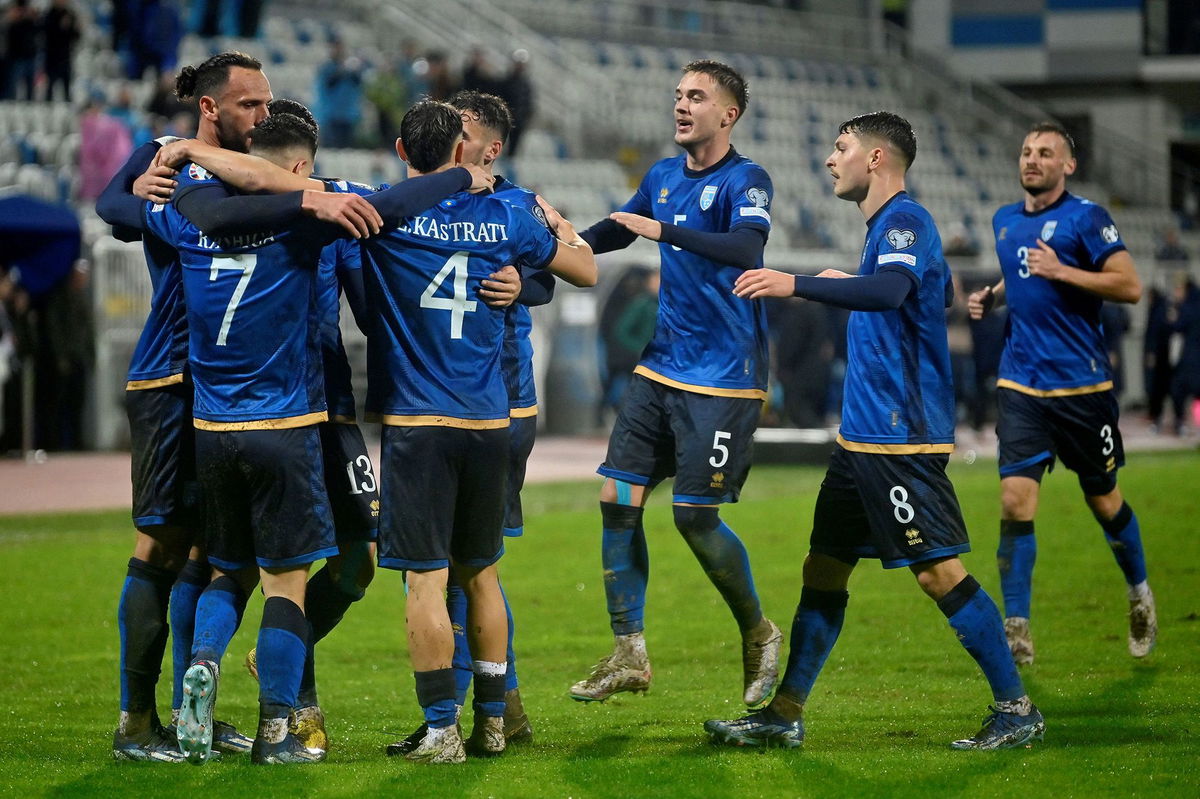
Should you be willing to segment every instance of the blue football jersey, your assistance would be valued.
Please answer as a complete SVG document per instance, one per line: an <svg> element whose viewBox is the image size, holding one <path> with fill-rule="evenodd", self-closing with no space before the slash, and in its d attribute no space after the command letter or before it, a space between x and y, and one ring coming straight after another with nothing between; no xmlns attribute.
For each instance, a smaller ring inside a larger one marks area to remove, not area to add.
<svg viewBox="0 0 1200 799"><path fill-rule="evenodd" d="M733 283L744 269L762 267L762 261L736 266L719 264L670 244L660 243L661 279L656 329L634 372L653 380L701 394L765 399L768 365L768 333L765 309L761 300L747 301L732 294ZM703 171L688 170L684 154L659 161L646 173L637 192L621 209L694 230L719 233L746 226L769 232L771 223L769 208L774 189L766 171L731 148L727 157Z"/></svg>
<svg viewBox="0 0 1200 799"><path fill-rule="evenodd" d="M501 361L501 367L509 396L510 408L518 415L527 416L536 415L537 397L533 366L533 346L531 340L532 316L529 308L514 301L505 311L505 333ZM514 184L500 177L496 182L492 196L526 210L545 226L544 213L536 201L536 193ZM515 264L519 269L522 264Z"/></svg>
<svg viewBox="0 0 1200 799"><path fill-rule="evenodd" d="M1029 213L1021 201L998 209L993 219L996 249L1004 279L1005 298L1009 308L1005 342L997 385L1041 397L1095 392L1112 389L1112 376L1099 316L1103 300L1098 295L1070 285L1030 274L1026 259L1039 238L1054 250L1062 263L1092 272L1100 271L1106 258L1126 248L1108 211L1092 202L1065 192L1059 200L1041 211Z"/></svg>
<svg viewBox="0 0 1200 799"><path fill-rule="evenodd" d="M860 276L899 268L915 278L917 285L897 310L850 312L847 328L847 366L839 441L848 450L894 454L951 452L954 440L955 402L944 312L953 296L952 276L943 256L940 236L931 215L904 191L891 198L870 220L860 263Z"/></svg>
<svg viewBox="0 0 1200 799"><path fill-rule="evenodd" d="M189 364L195 388L194 416L197 428L217 430L269 429L301 426L327 420L319 335L321 318L318 309L318 260L327 239L318 239L299 230L257 234L213 241L171 206L146 205L147 228L155 235L174 246L180 254L189 333ZM196 184L211 180L203 170L184 168Z"/></svg>
<svg viewBox="0 0 1200 799"><path fill-rule="evenodd" d="M508 395L499 366L504 333L504 310L491 308L477 297L481 281L504 266L523 262L536 269L546 266L555 256L558 242L529 212L488 196L460 193L405 221L401 227L362 243L363 266L371 323L368 345L368 413L387 424L483 428L508 426L509 411Z"/></svg>
<svg viewBox="0 0 1200 799"><path fill-rule="evenodd" d="M143 249L152 289L150 308L130 362L127 374L127 390L135 390L182 382L188 356L186 312L184 307L181 272L178 256L174 248L154 236L143 236ZM160 142L152 141L141 146L156 151L160 146ZM143 157L135 152L130 158Z"/></svg>
<svg viewBox="0 0 1200 799"><path fill-rule="evenodd" d="M358 240L339 239L326 246L320 253L317 308L320 321L320 340L324 373L326 402L331 420L349 422L355 419L355 401L353 393L351 369L342 339L340 324L341 283L347 273L361 270L361 254Z"/></svg>

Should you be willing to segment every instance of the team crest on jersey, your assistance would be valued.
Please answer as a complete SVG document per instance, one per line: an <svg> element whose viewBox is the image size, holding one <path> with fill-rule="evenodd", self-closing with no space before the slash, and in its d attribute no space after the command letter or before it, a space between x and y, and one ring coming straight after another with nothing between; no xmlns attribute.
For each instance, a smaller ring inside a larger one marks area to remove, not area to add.
<svg viewBox="0 0 1200 799"><path fill-rule="evenodd" d="M913 245L916 240L916 235L914 231L906 229L891 229L886 232L885 238L890 245L896 249L904 249Z"/></svg>
<svg viewBox="0 0 1200 799"><path fill-rule="evenodd" d="M718 187L714 185L706 185L703 189L699 199L699 205L701 210L707 210L713 204Z"/></svg>
<svg viewBox="0 0 1200 799"><path fill-rule="evenodd" d="M1101 229L1100 233L1103 240L1107 243L1111 244L1117 242L1119 238L1119 234L1115 225L1108 225Z"/></svg>
<svg viewBox="0 0 1200 799"><path fill-rule="evenodd" d="M766 208L769 203L769 196L766 191L757 187L747 189L746 194L747 199L757 208Z"/></svg>
<svg viewBox="0 0 1200 799"><path fill-rule="evenodd" d="M202 181L212 179L212 174L198 164L193 163L189 165L188 173L193 180Z"/></svg>
<svg viewBox="0 0 1200 799"><path fill-rule="evenodd" d="M1042 229L1040 238L1044 241L1049 241L1055 232L1057 224L1057 220L1051 220L1046 222L1045 222Z"/></svg>
<svg viewBox="0 0 1200 799"><path fill-rule="evenodd" d="M669 190L666 188L662 188L660 191L660 195L657 202L660 204L665 204L668 202L668 198Z"/></svg>

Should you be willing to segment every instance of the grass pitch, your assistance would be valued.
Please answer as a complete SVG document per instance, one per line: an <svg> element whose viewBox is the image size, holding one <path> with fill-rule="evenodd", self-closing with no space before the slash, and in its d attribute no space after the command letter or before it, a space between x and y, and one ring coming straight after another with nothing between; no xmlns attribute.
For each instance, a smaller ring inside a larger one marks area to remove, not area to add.
<svg viewBox="0 0 1200 799"><path fill-rule="evenodd" d="M588 706L571 701L566 692L610 646L600 573L597 483L533 486L526 491L526 536L509 542L501 573L517 619L518 672L537 740L496 760L473 760L463 767L423 767L384 757L383 745L410 732L419 720L403 636L403 592L398 574L381 571L367 596L318 649L318 678L333 745L323 766L260 769L237 757L205 766L114 763L108 754L117 713L116 603L133 535L125 512L0 518L0 613L0 795L233 797L370 796L624 797L1037 796L1195 796L1200 794L1197 687L1200 670L1200 535L1200 460L1193 452L1134 456L1121 476L1121 487L1140 517L1160 619L1159 647L1142 662L1127 655L1124 583L1070 473L1058 471L1045 480L1038 521L1039 549L1033 624L1038 662L1023 672L1029 691L1047 718L1046 742L1031 749L987 753L951 752L948 741L976 731L990 699L984 680L906 569L887 573L865 561L853 576L846 626L809 703L805 749L765 752L719 748L706 741L702 721L741 713L740 651L734 622L672 526L667 491L653 499L646 518L651 559L646 635L655 675L651 693ZM799 575L822 469L760 467L751 476L743 501L722 514L747 543L764 608L786 631L799 594ZM998 487L994 462L956 462L951 469L976 549L963 560L994 598L1000 596L993 558L998 536ZM256 716L256 685L238 666L255 639L262 598L254 598L226 659L218 714L252 733ZM164 714L170 699L168 671L160 682L159 701Z"/></svg>

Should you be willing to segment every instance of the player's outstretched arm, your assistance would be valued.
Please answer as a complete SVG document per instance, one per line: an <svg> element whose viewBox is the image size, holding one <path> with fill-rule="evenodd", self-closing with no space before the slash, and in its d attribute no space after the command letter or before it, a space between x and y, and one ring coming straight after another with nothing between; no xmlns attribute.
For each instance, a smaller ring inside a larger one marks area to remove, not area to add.
<svg viewBox="0 0 1200 799"><path fill-rule="evenodd" d="M1141 285L1132 258L1127 250L1116 251L1105 259L1099 272L1094 272L1063 264L1058 258L1056 252L1039 238L1036 248L1029 251L1027 259L1030 274L1075 286L1099 296L1105 300L1124 303L1137 303L1141 296Z"/></svg>
<svg viewBox="0 0 1200 799"><path fill-rule="evenodd" d="M726 232L715 232L701 231L662 222L649 217L627 212L614 212L609 219L630 232L654 241L671 244L717 263L746 268L760 262L766 241L765 231L754 226L742 226Z"/></svg>
<svg viewBox="0 0 1200 799"><path fill-rule="evenodd" d="M967 302L969 317L974 320L979 320L991 310L1004 304L1005 298L1005 285L1003 277L995 286L987 286L969 294Z"/></svg>
<svg viewBox="0 0 1200 799"><path fill-rule="evenodd" d="M196 163L226 183L244 192L251 193L282 193L307 190L324 190L322 181L302 177L259 157L211 146L194 139L182 139L166 145L159 151L155 159L154 165L176 168L189 161Z"/></svg>
<svg viewBox="0 0 1200 799"><path fill-rule="evenodd" d="M559 240L555 255L546 267L554 275L577 287L595 287L598 277L598 271L593 252L589 244L577 233L572 225L555 209L539 196L537 201L545 214L547 224Z"/></svg>
<svg viewBox="0 0 1200 799"><path fill-rule="evenodd" d="M793 276L776 270L758 269L745 272L735 281L734 294L747 298L796 296L856 311L883 311L898 309L917 284L916 277L904 269L884 269L874 274L856 277L837 270L826 270L817 276L799 275Z"/></svg>

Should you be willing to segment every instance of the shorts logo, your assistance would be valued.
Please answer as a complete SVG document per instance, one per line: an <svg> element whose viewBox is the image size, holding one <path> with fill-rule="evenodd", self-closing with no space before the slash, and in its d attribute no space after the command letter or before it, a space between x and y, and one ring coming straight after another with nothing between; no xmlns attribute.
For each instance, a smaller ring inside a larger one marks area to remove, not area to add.
<svg viewBox="0 0 1200 799"><path fill-rule="evenodd" d="M718 187L714 185L706 185L703 189L699 199L699 205L701 210L707 210L713 204Z"/></svg>
<svg viewBox="0 0 1200 799"><path fill-rule="evenodd" d="M909 528L905 530L905 534L909 546L915 546L924 543L919 530L915 528Z"/></svg>
<svg viewBox="0 0 1200 799"><path fill-rule="evenodd" d="M1052 237L1056 229L1057 224L1057 220L1050 220L1043 224L1040 238L1044 241L1049 241Z"/></svg>
<svg viewBox="0 0 1200 799"><path fill-rule="evenodd" d="M916 240L916 236L914 231L906 229L891 229L886 232L885 238L890 245L896 249L904 249L914 244Z"/></svg>
<svg viewBox="0 0 1200 799"><path fill-rule="evenodd" d="M1115 225L1107 225L1100 232L1102 237L1105 242L1110 244L1118 242L1119 234Z"/></svg>
<svg viewBox="0 0 1200 799"><path fill-rule="evenodd" d="M369 506L371 511L372 517L378 517L380 510L380 501L376 499L370 502Z"/></svg>
<svg viewBox="0 0 1200 799"><path fill-rule="evenodd" d="M200 181L212 179L213 175L198 164L193 163L189 165L188 172L189 176L194 180Z"/></svg>
<svg viewBox="0 0 1200 799"><path fill-rule="evenodd" d="M769 203L769 196L766 191L760 188L755 187L747 190L746 195L747 199L757 208L766 208Z"/></svg>
<svg viewBox="0 0 1200 799"><path fill-rule="evenodd" d="M710 487L720 489L724 488L724 480L725 476L723 472L717 472L712 475L712 482L710 483Z"/></svg>

